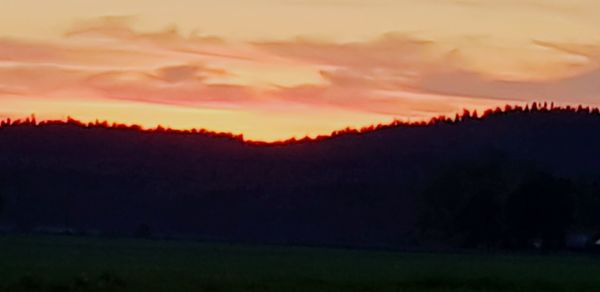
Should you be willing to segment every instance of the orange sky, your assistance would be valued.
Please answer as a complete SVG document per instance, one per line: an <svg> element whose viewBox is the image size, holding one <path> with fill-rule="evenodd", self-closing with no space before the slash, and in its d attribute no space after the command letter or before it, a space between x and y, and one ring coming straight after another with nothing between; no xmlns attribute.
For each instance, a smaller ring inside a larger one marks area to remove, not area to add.
<svg viewBox="0 0 600 292"><path fill-rule="evenodd" d="M593 0L369 0L170 0L116 0L94 1L62 0L5 0L0 11L0 101L0 118L18 118L35 114L40 119L58 119L70 116L86 121L99 119L153 127L159 124L176 128L200 128L244 134L246 138L267 141L328 133L348 126L357 127L399 119L414 121L442 114L451 115L465 108L480 109L506 104L545 100L560 103L599 105L600 55L600 2Z"/></svg>

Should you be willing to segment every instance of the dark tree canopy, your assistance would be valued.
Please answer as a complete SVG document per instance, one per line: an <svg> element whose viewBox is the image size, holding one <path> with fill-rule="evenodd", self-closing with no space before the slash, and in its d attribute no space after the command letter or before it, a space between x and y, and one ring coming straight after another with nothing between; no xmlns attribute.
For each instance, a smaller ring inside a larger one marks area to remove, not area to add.
<svg viewBox="0 0 600 292"><path fill-rule="evenodd" d="M497 159L486 160L480 162L468 163L455 163L440 173L436 179L429 181L421 198L419 224L425 238L438 236L437 240L449 240L461 245L473 247L478 246L497 246L503 232L502 211L502 202L506 192L507 180L505 166Z"/></svg>
<svg viewBox="0 0 600 292"><path fill-rule="evenodd" d="M533 241L542 241L546 248L559 248L564 241L566 231L573 225L575 213L575 189L571 181L555 177L539 170L523 168L509 162L493 162L456 164L441 173L437 178L430 181L422 194L419 216L419 227L425 240L445 240L464 247L505 247L522 248L530 246Z"/></svg>
<svg viewBox="0 0 600 292"><path fill-rule="evenodd" d="M511 245L524 245L534 239L544 239L549 244L567 230L598 232L600 224L600 188L592 183L600 177L600 134L600 112L583 108L577 110L536 105L526 110L509 107L484 113L482 118L470 113L452 120L442 118L426 123L395 123L362 131L343 131L329 137L269 144L243 142L242 138L199 131L142 131L138 128L69 122L25 123L0 123L0 178L4 177L4 208L0 216L0 226L11 230L30 231L66 229L91 234L133 235L141 223L147 223L154 236L268 243L393 247L412 247L424 241L435 241L447 247L473 247L494 248ZM566 180L577 186L573 193L569 193ZM148 229L138 228L140 235L147 234Z"/></svg>
<svg viewBox="0 0 600 292"><path fill-rule="evenodd" d="M572 224L574 213L574 200L573 196L574 190L572 183L567 180L556 178L548 174L542 173L538 173L524 180L517 190L512 193L506 204L506 216L509 231L516 244L522 246L526 245L528 240L535 238L541 240L547 245L554 247L559 247L563 240L568 227Z"/></svg>

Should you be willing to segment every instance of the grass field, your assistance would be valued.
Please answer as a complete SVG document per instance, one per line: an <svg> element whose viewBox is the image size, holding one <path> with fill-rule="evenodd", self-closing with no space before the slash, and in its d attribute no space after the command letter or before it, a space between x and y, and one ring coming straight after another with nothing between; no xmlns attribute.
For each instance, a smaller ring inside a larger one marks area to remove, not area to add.
<svg viewBox="0 0 600 292"><path fill-rule="evenodd" d="M510 255L434 254L324 249L316 248L230 245L189 242L33 236L0 236L0 290L5 291L250 291L472 291L600 291L600 258L580 255L574 256Z"/></svg>

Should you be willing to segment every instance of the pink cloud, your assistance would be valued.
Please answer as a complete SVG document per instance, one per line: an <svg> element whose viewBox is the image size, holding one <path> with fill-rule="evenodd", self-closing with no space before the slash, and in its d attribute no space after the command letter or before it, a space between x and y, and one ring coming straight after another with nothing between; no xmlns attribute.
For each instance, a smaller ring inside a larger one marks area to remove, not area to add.
<svg viewBox="0 0 600 292"><path fill-rule="evenodd" d="M413 40L401 35L389 34L371 42L338 44L300 40L292 42L274 42L258 43L257 46L278 55L296 59L334 69L323 70L321 74L332 86L393 90L415 92L453 97L461 96L476 99L520 100L525 101L546 99L577 103L598 103L598 84L600 84L600 46L570 44L557 44L532 40L532 44L555 50L566 55L584 57L588 61L583 65L572 66L573 70L564 73L564 77L536 80L537 76L522 80L507 80L499 79L485 72L474 71L463 63L461 53L459 49L445 50L436 49L435 42ZM565 55L565 67L569 66L570 59Z"/></svg>
<svg viewBox="0 0 600 292"><path fill-rule="evenodd" d="M259 48L282 57L297 59L312 64L365 71L371 71L377 69L393 69L409 73L411 69L427 67L444 59L445 55L437 55L433 49L432 42L428 41L413 39L403 35L390 33L372 41L347 43L332 43L302 39L298 39L290 41L268 42L257 42L253 44Z"/></svg>
<svg viewBox="0 0 600 292"><path fill-rule="evenodd" d="M61 54L58 48L52 45L20 41L11 39L0 39L0 61L16 61L51 62L61 60Z"/></svg>

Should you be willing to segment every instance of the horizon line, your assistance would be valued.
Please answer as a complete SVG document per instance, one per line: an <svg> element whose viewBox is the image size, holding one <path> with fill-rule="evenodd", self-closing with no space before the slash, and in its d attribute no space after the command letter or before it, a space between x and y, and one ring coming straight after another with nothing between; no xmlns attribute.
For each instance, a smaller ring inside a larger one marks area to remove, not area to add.
<svg viewBox="0 0 600 292"><path fill-rule="evenodd" d="M84 122L69 115L64 119L49 119L38 121L33 113L26 118L16 119L6 118L0 121L0 129L19 126L26 126L43 127L57 125L70 125L88 129L95 128L130 130L147 133L194 134L233 140L249 145L264 146L272 146L298 144L326 140L342 136L357 134L365 134L395 127L416 127L431 126L442 123L455 124L470 120L482 120L494 115L520 112L568 112L600 115L600 107L579 104L575 105L557 105L553 102L534 102L523 105L515 105L507 104L502 107L488 108L481 114L474 110L463 109L463 113L458 113L452 118L447 115L442 115L417 121L406 121L395 119L389 123L372 124L358 128L354 127L348 127L333 131L327 134L320 134L312 137L307 135L301 138L293 137L271 141L257 140L244 138L244 133L221 132L203 128L171 128L159 124L155 127L144 127L138 124L129 124L97 119L93 122Z"/></svg>

